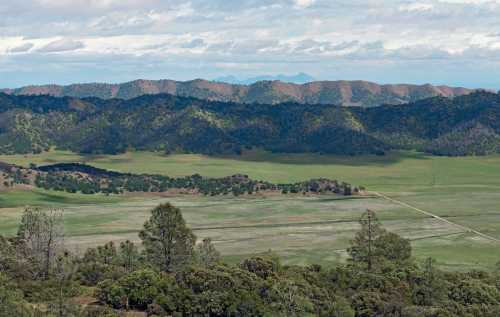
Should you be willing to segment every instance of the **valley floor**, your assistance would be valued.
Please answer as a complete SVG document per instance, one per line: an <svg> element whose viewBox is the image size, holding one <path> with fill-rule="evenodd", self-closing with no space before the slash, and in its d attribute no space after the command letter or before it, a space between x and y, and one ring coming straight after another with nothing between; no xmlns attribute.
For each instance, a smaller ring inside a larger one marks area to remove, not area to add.
<svg viewBox="0 0 500 317"><path fill-rule="evenodd" d="M300 195L228 197L179 196L171 197L82 195L35 189L10 191L0 193L0 233L14 234L23 206L30 205L64 207L68 243L72 248L79 249L113 240L131 239L137 240L137 232L148 215L148 211L160 202L169 201L181 208L186 219L199 238L211 237L226 258L235 261L250 254L274 250L284 257L285 262L297 264L318 263L326 265L345 260L345 250L358 227L357 218L368 208L375 210L386 228L412 240L415 255L419 260L432 255L442 267L455 270L490 269L500 258L500 243L465 230L419 212L414 209L380 197L304 196ZM0 160L23 165L81 161L102 168L139 173L155 173L176 176L198 173L204 176L225 176L237 173L247 174L252 178L277 182L298 181L316 177L335 178L376 191L416 208L425 210L450 221L479 231L487 235L500 239L500 156L450 158L446 157L434 157L412 152L398 152L385 156L344 157L315 155L287 155L253 152L237 157L209 157L198 155L163 155L145 152L135 152L114 156L81 156L68 152L55 151L38 155L0 156Z"/></svg>

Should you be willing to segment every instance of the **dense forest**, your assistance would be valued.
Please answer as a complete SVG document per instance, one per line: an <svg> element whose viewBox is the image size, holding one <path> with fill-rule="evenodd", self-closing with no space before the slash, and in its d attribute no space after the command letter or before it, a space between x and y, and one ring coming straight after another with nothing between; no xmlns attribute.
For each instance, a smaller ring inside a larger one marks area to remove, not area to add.
<svg viewBox="0 0 500 317"><path fill-rule="evenodd" d="M246 175L239 174L220 178L207 178L197 174L189 176L174 178L162 175L135 174L110 171L79 163L62 163L37 167L33 165L27 168L0 162L0 189L12 187L20 184L31 185L48 190L63 191L73 193L93 194L97 193L112 194L120 194L126 192L167 192L172 191L176 193L199 194L214 196L219 195L250 195L258 193L304 194L309 193L331 193L348 196L359 194L366 189L362 186L354 187L347 183L323 178L288 184L274 184L269 182L252 180Z"/></svg>
<svg viewBox="0 0 500 317"><path fill-rule="evenodd" d="M231 264L224 261L209 237L199 241L185 222L179 209L169 203L155 207L139 234L138 243L124 241L93 247L79 253L71 253L64 244L64 212L59 210L26 209L20 222L17 235L9 237L0 237L0 316L22 317L173 316L308 316L337 317L496 317L500 315L500 263L497 271L447 272L439 270L434 260L430 258L421 263L413 258L410 241L384 229L373 211L367 210L360 219L358 231L347 250L348 263L325 267L319 265L297 266L283 265L278 256L271 251L253 256Z"/></svg>
<svg viewBox="0 0 500 317"><path fill-rule="evenodd" d="M113 154L135 149L167 152L181 152L211 154L238 154L247 149L258 148L276 152L312 152L353 155L362 154L381 154L394 149L414 149L440 155L481 155L500 152L500 95L487 92L477 92L452 99L441 97L426 99L405 105L367 108L285 103L272 105L227 103L166 95L147 95L128 100L115 99L105 100L96 98L78 99L68 97L60 98L45 96L19 96L0 94L0 154L40 152L55 147L82 153L104 153Z"/></svg>

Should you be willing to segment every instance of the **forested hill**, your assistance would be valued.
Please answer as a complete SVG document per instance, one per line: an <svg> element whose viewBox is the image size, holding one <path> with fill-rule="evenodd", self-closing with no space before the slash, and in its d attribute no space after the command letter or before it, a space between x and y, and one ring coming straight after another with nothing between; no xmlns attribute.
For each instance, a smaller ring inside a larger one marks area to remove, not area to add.
<svg viewBox="0 0 500 317"><path fill-rule="evenodd" d="M479 155L500 152L500 95L487 92L477 92L452 99L441 97L430 98L405 105L368 108L284 103L273 105L228 103L167 95L146 95L129 100L113 99L107 100L95 98L80 99L67 97L0 95L0 153L25 153L45 150L53 146L83 153L117 153L132 149L172 152L185 152L211 154L239 153L245 149L256 148L279 152L315 152L353 155L370 153L381 154L390 149L415 149L441 155Z"/></svg>
<svg viewBox="0 0 500 317"><path fill-rule="evenodd" d="M146 94L153 94L166 93L174 95L218 101L222 101L242 103L255 103L274 104L284 102L291 102L317 104L336 104L346 106L378 106L382 104L400 104L436 96L452 97L467 94L474 90L464 88L443 86L399 84L395 85L380 85L375 83L363 81L319 81L302 84L297 84L278 81L260 81L250 85L232 84L198 79L184 82L171 80L140 80L119 84L92 83L86 84L76 84L65 86L54 85L34 86L28 86L16 89L4 89L3 92L16 95L39 95L43 94L60 97L67 96L81 98L90 97L131 99Z"/></svg>

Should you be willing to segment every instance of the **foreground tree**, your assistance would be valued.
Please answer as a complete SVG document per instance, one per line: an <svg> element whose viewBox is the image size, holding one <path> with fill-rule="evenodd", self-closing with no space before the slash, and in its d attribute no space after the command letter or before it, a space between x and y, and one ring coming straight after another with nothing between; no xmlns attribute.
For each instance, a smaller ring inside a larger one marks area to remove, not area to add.
<svg viewBox="0 0 500 317"><path fill-rule="evenodd" d="M365 266L368 271L372 271L375 266L400 266L409 264L411 261L411 255L412 251L410 241L394 233L389 232L382 228L379 221L376 216L375 211L367 210L360 219L361 229L356 235L348 251L351 256L351 261L355 264Z"/></svg>
<svg viewBox="0 0 500 317"><path fill-rule="evenodd" d="M22 300L22 293L15 289L15 286L11 283L9 278L4 273L0 272L0 316L25 317L32 316L32 313L30 309L28 304Z"/></svg>
<svg viewBox="0 0 500 317"><path fill-rule="evenodd" d="M374 211L368 209L361 217L359 221L361 228L356 235L354 239L351 243L352 246L348 249L352 261L357 264L366 264L368 270L371 271L375 260L374 244L375 240L385 233L385 231L381 226L379 221Z"/></svg>
<svg viewBox="0 0 500 317"><path fill-rule="evenodd" d="M48 279L55 261L57 255L63 248L64 229L63 222L63 214L62 210L53 209L46 212L36 208L27 208L22 217L17 236L25 245L34 259L38 267L36 277Z"/></svg>
<svg viewBox="0 0 500 317"><path fill-rule="evenodd" d="M289 317L296 316L301 316L310 315L313 311L313 305L309 299L303 294L300 286L292 280L285 279L281 279L271 287L271 296L275 301L271 304L282 314L280 315Z"/></svg>
<svg viewBox="0 0 500 317"><path fill-rule="evenodd" d="M32 279L35 274L36 268L36 264L34 262L30 252L23 242L16 238L6 238L0 235L0 272L7 274L15 278L24 279Z"/></svg>
<svg viewBox="0 0 500 317"><path fill-rule="evenodd" d="M57 317L62 317L73 316L79 312L79 307L73 303L70 303L70 298L77 292L77 288L74 283L74 278L77 271L76 263L71 254L67 252L63 252L56 257L53 272L53 280L56 285L55 297L53 302L49 306L50 311Z"/></svg>
<svg viewBox="0 0 500 317"><path fill-rule="evenodd" d="M192 231L187 227L180 210L169 203L165 203L158 206L152 210L150 219L144 224L144 228L139 235L142 241L147 259L162 270L166 272L172 272L175 267L186 263L192 260L196 238Z"/></svg>
<svg viewBox="0 0 500 317"><path fill-rule="evenodd" d="M138 249L133 242L129 241L131 240L127 240L125 241L120 243L119 251L119 255L120 263L125 269L128 273L132 271L137 267L139 260L139 254Z"/></svg>
<svg viewBox="0 0 500 317"><path fill-rule="evenodd" d="M210 238L204 238L202 242L198 245L197 246L197 254L198 260L200 264L207 267L208 266L217 263L220 259L220 253L217 251Z"/></svg>
<svg viewBox="0 0 500 317"><path fill-rule="evenodd" d="M411 261L412 250L410 242L408 239L403 238L397 234L390 232L384 232L373 242L374 248L373 252L375 255L377 260L392 263L393 265L400 266L407 264Z"/></svg>
<svg viewBox="0 0 500 317"><path fill-rule="evenodd" d="M98 246L97 249L97 254L101 262L106 265L110 265L117 261L117 250L115 245L112 241L107 243L102 246Z"/></svg>
<svg viewBox="0 0 500 317"><path fill-rule="evenodd" d="M427 258L424 263L422 272L414 277L412 281L412 300L415 304L423 306L434 306L443 302L447 296L447 292L444 279L442 277L440 272L435 268L435 260L431 258Z"/></svg>

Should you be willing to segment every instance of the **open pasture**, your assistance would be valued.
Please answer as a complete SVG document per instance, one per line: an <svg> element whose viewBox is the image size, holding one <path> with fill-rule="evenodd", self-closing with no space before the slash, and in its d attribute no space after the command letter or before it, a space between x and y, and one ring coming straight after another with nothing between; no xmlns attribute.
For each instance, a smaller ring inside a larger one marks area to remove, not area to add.
<svg viewBox="0 0 500 317"><path fill-rule="evenodd" d="M325 177L342 180L358 185L366 185L370 190L400 192L408 190L438 190L443 187L469 190L470 186L478 190L500 189L500 155L472 157L447 157L431 156L416 152L393 152L383 156L368 155L364 156L337 156L313 154L280 154L257 151L251 151L239 156L230 156L212 157L195 154L179 154L167 155L149 152L129 152L117 155L81 155L66 151L51 151L40 154L20 155L0 155L0 161L27 166L31 163L42 165L64 162L81 162L102 168L125 172L159 174L171 176L183 176L197 173L209 177L221 177L239 173L246 174L255 179L281 183L302 181L312 178Z"/></svg>
<svg viewBox="0 0 500 317"><path fill-rule="evenodd" d="M271 249L283 256L286 263L304 264L318 262L326 265L345 260L345 250L358 227L357 219L367 207L376 210L385 227L412 240L415 255L420 259L430 256L436 258L441 266L456 270L475 268L490 269L500 258L500 244L483 238L389 201L376 197L346 199L334 196L307 197L303 196L204 197L194 196L163 197L82 195L35 190L0 193L0 214L3 220L0 224L0 233L14 233L23 205L64 206L68 243L76 248L103 243L109 240L137 239L137 233L152 207L161 202L169 201L181 208L187 220L199 238L211 237L220 251L229 259L235 261L245 256ZM398 152L383 156L346 157L315 155L284 155L254 152L237 157L208 157L200 155L177 155L165 156L153 153L136 152L113 156L81 156L67 152L56 151L38 155L19 156L0 156L0 160L25 165L30 163L43 164L80 161L102 168L140 173L155 173L178 176L196 173L213 177L242 173L254 178L277 182L291 182L317 177L330 177L364 186L443 217L455 223L470 227L500 239L500 156L454 158L429 156L412 152Z"/></svg>

